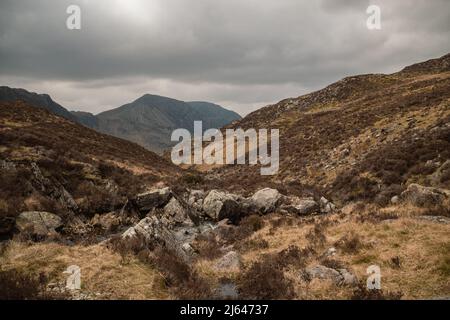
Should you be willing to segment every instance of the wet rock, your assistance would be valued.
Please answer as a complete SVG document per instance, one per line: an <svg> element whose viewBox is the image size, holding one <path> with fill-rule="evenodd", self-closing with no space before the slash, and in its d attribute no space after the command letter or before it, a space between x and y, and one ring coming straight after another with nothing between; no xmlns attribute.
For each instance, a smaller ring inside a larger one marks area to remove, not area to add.
<svg viewBox="0 0 450 320"><path fill-rule="evenodd" d="M269 213L275 211L280 203L282 196L278 191L279 190L269 188L265 188L258 191L251 197L251 200L255 206L258 211L264 214Z"/></svg>
<svg viewBox="0 0 450 320"><path fill-rule="evenodd" d="M218 287L215 291L215 297L216 299L225 300L234 300L239 298L239 295L237 287L234 283L230 281L225 281L227 282L221 282Z"/></svg>
<svg viewBox="0 0 450 320"><path fill-rule="evenodd" d="M26 212L22 212L16 219L16 226L20 232L29 231L36 235L44 236L54 231L62 225L62 219L58 216L52 213L47 212L33 211Z"/></svg>

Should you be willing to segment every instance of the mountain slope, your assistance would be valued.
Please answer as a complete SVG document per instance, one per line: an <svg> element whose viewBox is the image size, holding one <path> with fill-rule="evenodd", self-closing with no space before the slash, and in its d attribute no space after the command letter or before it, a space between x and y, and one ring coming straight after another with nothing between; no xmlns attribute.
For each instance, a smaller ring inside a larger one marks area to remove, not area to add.
<svg viewBox="0 0 450 320"><path fill-rule="evenodd" d="M43 108L57 115L59 115L69 120L77 121L77 117L73 115L66 109L62 106L52 100L50 96L46 94L39 94L27 91L23 89L17 88L12 88L5 86L0 86L0 102L11 102L19 100L25 101L31 105Z"/></svg>
<svg viewBox="0 0 450 320"><path fill-rule="evenodd" d="M43 108L50 112L98 131L134 142L152 151L160 153L171 146L170 136L173 130L183 127L193 132L193 124L195 120L203 121L204 129L213 128L219 128L241 118L237 113L228 110L218 105L207 102L185 102L161 96L147 94L132 102L115 109L103 112L97 115L88 112L76 111L69 112L66 108L53 101L49 95L30 92L24 89L0 86L0 102L12 102L21 100L32 106Z"/></svg>
<svg viewBox="0 0 450 320"><path fill-rule="evenodd" d="M75 213L81 216L92 216L96 213L105 213L123 205L129 197L133 196L157 183L164 183L179 176L182 172L179 168L144 148L128 141L100 133L53 114L41 108L37 108L22 101L18 102L0 102L0 178L2 182L0 186L0 236L5 223L2 219L15 216L23 211L35 210L55 212L64 217L71 217Z"/></svg>
<svg viewBox="0 0 450 320"><path fill-rule="evenodd" d="M235 113L227 110L217 105L206 103L189 103L161 96L147 94L132 102L118 108L101 113L96 116L98 123L95 129L108 134L126 139L137 143L147 148L156 152L160 152L174 144L170 140L172 131L179 128L185 128L192 132L194 121L199 120L204 122L203 129L214 128L219 128L231 121L241 118Z"/></svg>
<svg viewBox="0 0 450 320"><path fill-rule="evenodd" d="M202 115L203 125L209 128L220 128L237 120L241 119L240 115L235 112L225 109L219 105L207 102L199 101L194 101L190 102L186 102L195 110L195 112Z"/></svg>
<svg viewBox="0 0 450 320"><path fill-rule="evenodd" d="M321 90L296 98L286 99L276 104L265 107L250 114L230 127L255 128L280 128L280 170L276 176L261 177L258 167L238 166L226 166L215 170L214 176L218 176L219 184L231 188L254 188L271 182L295 190L304 190L304 186L320 190L342 201L362 199L376 199L384 203L393 195L398 194L411 182L449 188L450 182L447 168L450 155L450 54L442 57L408 67L401 71L390 75L372 74L345 78Z"/></svg>

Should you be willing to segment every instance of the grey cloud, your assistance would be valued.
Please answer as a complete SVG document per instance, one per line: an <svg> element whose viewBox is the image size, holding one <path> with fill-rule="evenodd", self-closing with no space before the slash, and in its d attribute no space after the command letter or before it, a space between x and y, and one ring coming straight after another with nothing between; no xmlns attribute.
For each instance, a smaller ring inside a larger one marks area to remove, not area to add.
<svg viewBox="0 0 450 320"><path fill-rule="evenodd" d="M347 75L372 72L394 72L406 64L444 54L449 51L450 21L450 2L446 0L422 1L418 0L376 1L382 10L382 31L368 31L365 26L367 1L324 0L320 1L279 0L99 0L95 1L67 0L56 1L46 0L3 0L0 4L0 77L5 85L26 83L30 86L48 91L57 100L64 100L73 108L81 108L97 111L117 106L126 101L120 98L148 92L166 94L173 97L203 99L227 103L242 113L246 113L262 103L273 102L288 95L295 96L320 87ZM79 4L82 10L82 31L70 31L65 28L66 9L69 4Z"/></svg>

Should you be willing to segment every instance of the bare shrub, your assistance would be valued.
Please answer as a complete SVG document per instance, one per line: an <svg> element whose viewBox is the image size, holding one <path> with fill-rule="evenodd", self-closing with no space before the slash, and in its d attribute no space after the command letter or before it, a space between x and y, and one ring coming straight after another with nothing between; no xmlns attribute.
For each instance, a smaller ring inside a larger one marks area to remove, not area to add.
<svg viewBox="0 0 450 320"><path fill-rule="evenodd" d="M257 231L264 227L264 221L260 216L256 215L251 215L243 218L240 222L238 226L230 228L231 229L224 231L226 232L221 233L221 237L226 243L230 244L238 242L243 240L247 238Z"/></svg>
<svg viewBox="0 0 450 320"><path fill-rule="evenodd" d="M246 299L266 299L270 300L277 299L292 299L295 295L292 281L285 277L283 270L277 263L276 259L264 259L261 261L255 262L242 273L238 276L237 285L241 298Z"/></svg>
<svg viewBox="0 0 450 320"><path fill-rule="evenodd" d="M342 269L346 268L345 264L340 261L333 259L329 258L325 258L321 260L321 264L326 267L334 269Z"/></svg>
<svg viewBox="0 0 450 320"><path fill-rule="evenodd" d="M63 294L51 294L45 291L48 280L44 273L36 274L30 273L15 269L10 270L6 270L0 271L0 300L58 300L67 299L67 296Z"/></svg>
<svg viewBox="0 0 450 320"><path fill-rule="evenodd" d="M265 249L269 248L269 244L268 241L260 237L255 237L257 238L253 238L242 241L235 244L236 249L243 253L246 252L253 250L258 250Z"/></svg>
<svg viewBox="0 0 450 320"><path fill-rule="evenodd" d="M358 234L352 233L348 235L346 235L337 241L334 245L338 248L342 250L342 252L350 254L355 254L365 247L364 243L363 243Z"/></svg>
<svg viewBox="0 0 450 320"><path fill-rule="evenodd" d="M164 278L167 285L177 298L182 299L207 299L212 297L212 290L210 284L203 278L184 261L173 252L164 248L158 246L151 255L148 256L149 260L147 261L150 263L160 271Z"/></svg>
<svg viewBox="0 0 450 320"><path fill-rule="evenodd" d="M322 246L326 243L326 237L324 233L325 228L323 224L317 223L315 223L313 228L306 234L306 238L310 243L313 247Z"/></svg>
<svg viewBox="0 0 450 320"><path fill-rule="evenodd" d="M211 260L220 257L222 254L222 246L215 235L211 233L199 235L193 245L194 248L198 254L199 257L209 259Z"/></svg>

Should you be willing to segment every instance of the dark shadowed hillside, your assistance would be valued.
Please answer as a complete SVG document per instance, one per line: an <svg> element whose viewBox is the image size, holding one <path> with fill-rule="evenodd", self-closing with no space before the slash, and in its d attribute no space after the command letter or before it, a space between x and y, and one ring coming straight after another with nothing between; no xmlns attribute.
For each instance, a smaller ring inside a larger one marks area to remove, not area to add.
<svg viewBox="0 0 450 320"><path fill-rule="evenodd" d="M66 109L64 107L53 101L51 97L47 94L39 94L22 89L18 88L12 88L5 86L0 86L0 102L13 102L19 100L25 101L29 104L34 106L43 108L57 115L63 116L65 118L73 121L77 121L77 118L73 115Z"/></svg>

